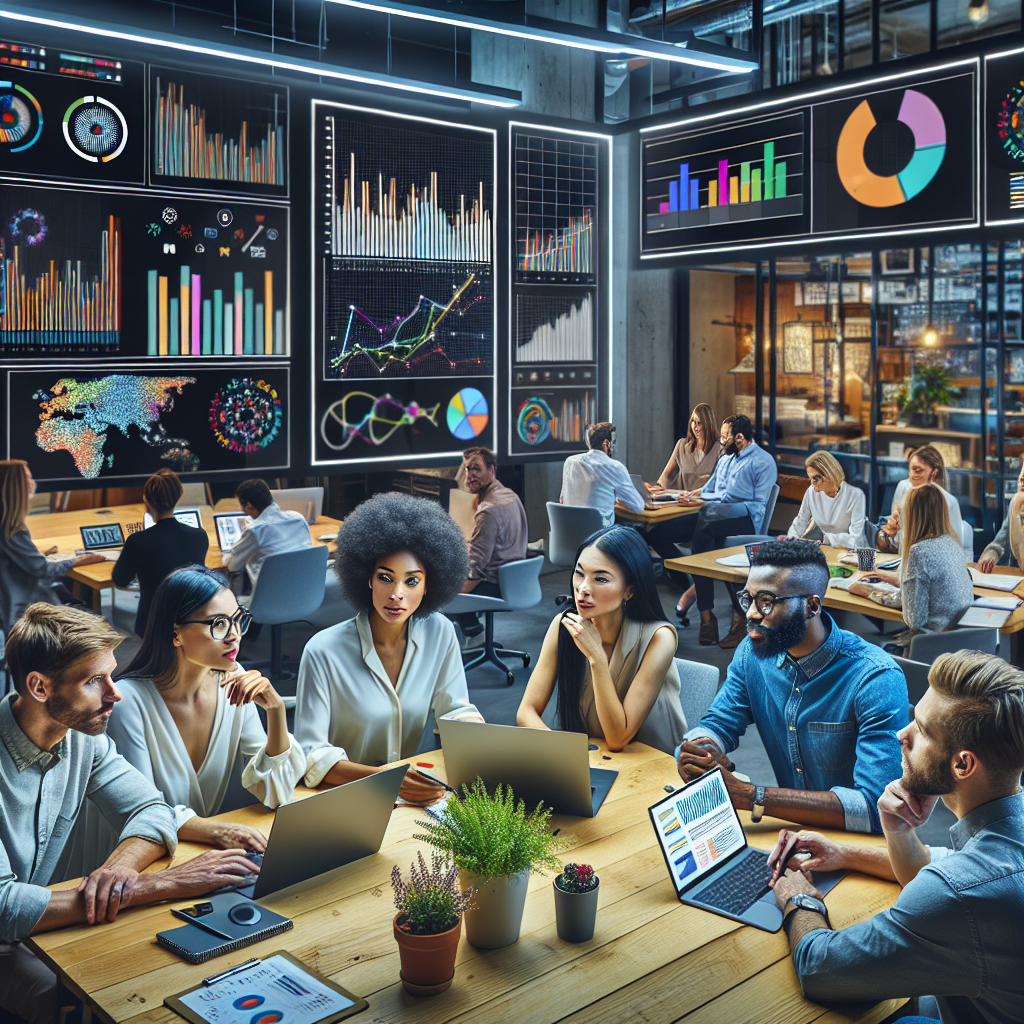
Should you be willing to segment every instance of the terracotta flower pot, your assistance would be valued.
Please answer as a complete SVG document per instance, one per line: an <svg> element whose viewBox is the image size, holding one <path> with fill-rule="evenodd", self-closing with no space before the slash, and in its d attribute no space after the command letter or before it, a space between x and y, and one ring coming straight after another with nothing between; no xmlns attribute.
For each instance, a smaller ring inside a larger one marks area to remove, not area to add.
<svg viewBox="0 0 1024 1024"><path fill-rule="evenodd" d="M400 913L394 918L393 925L394 935L400 949L401 967L400 976L404 990L412 995L423 996L435 995L447 990L452 982L458 945L461 935L462 919L452 928L445 932L431 935L412 934L399 928Z"/></svg>
<svg viewBox="0 0 1024 1024"><path fill-rule="evenodd" d="M553 883L557 935L564 941L577 943L589 941L594 935L600 880L594 889L583 893L569 893L559 888L558 881L559 875Z"/></svg>

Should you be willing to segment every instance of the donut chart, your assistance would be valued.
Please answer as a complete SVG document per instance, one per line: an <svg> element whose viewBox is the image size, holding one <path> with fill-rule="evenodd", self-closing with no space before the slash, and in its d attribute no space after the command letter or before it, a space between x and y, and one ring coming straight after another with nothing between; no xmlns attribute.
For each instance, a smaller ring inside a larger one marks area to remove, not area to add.
<svg viewBox="0 0 1024 1024"><path fill-rule="evenodd" d="M479 436L486 429L489 419L489 409L485 396L477 389L469 387L460 390L450 401L447 409L446 420L449 430L457 439L467 441Z"/></svg>
<svg viewBox="0 0 1024 1024"><path fill-rule="evenodd" d="M912 158L902 170L891 176L877 175L867 167L864 157L865 142L877 123L867 100L863 100L848 117L841 131L836 152L836 169L844 188L860 204L880 208L898 206L919 194L933 179L944 159L946 147L946 127L941 111L929 97L918 91L907 88L896 119L909 127L914 136L915 148Z"/></svg>
<svg viewBox="0 0 1024 1024"><path fill-rule="evenodd" d="M29 148L40 138L43 122L42 108L37 99L26 89L9 81L0 81L0 145L11 145L10 153L20 152ZM33 131L33 115L35 122Z"/></svg>
<svg viewBox="0 0 1024 1024"><path fill-rule="evenodd" d="M554 416L548 404L543 398L533 397L522 403L518 411L517 426L517 431L522 441L529 445L534 446L542 443L550 437Z"/></svg>
<svg viewBox="0 0 1024 1024"><path fill-rule="evenodd" d="M128 133L127 122L119 109L107 100L99 96L85 96L73 102L65 112L63 120L64 137L70 149L83 159L95 163L108 162L120 155L126 145Z"/></svg>

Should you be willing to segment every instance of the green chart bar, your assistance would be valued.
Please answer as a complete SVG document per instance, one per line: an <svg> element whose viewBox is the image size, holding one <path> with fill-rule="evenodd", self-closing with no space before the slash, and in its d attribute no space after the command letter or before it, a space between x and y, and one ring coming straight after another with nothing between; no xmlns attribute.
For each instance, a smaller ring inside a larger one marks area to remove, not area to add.
<svg viewBox="0 0 1024 1024"><path fill-rule="evenodd" d="M223 330L224 324L223 290L215 288L213 302L214 319L213 328L213 349L215 355L225 355Z"/></svg>
<svg viewBox="0 0 1024 1024"><path fill-rule="evenodd" d="M157 323L158 303L157 305L158 270L148 270L148 317L147 356L158 356Z"/></svg>
<svg viewBox="0 0 1024 1024"><path fill-rule="evenodd" d="M202 299L202 340L201 353L204 355L213 355L212 338L213 333L212 328L212 303L210 299Z"/></svg>
<svg viewBox="0 0 1024 1024"><path fill-rule="evenodd" d="M254 294L253 289L247 287L244 291L243 341L243 354L248 355L254 354Z"/></svg>
<svg viewBox="0 0 1024 1024"><path fill-rule="evenodd" d="M740 166L740 202L749 202L751 198L750 191L750 187L751 167L750 162L742 162Z"/></svg>
<svg viewBox="0 0 1024 1024"><path fill-rule="evenodd" d="M787 196L786 188L787 184L786 167L786 161L781 161L775 167L775 198L783 198Z"/></svg>
<svg viewBox="0 0 1024 1024"><path fill-rule="evenodd" d="M775 197L774 142L769 142L764 144L764 200L770 200Z"/></svg>
<svg viewBox="0 0 1024 1024"><path fill-rule="evenodd" d="M752 202L758 202L762 201L762 173L760 168L754 168L752 172Z"/></svg>

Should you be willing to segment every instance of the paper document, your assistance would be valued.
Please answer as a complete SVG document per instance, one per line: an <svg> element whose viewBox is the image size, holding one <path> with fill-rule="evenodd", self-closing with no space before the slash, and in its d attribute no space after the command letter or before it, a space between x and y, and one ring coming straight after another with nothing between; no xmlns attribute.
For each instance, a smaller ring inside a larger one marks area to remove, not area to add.
<svg viewBox="0 0 1024 1024"><path fill-rule="evenodd" d="M1012 594L1011 595L1001 596L990 595L976 596L974 602L974 607L997 609L1012 611L1021 605L1022 601Z"/></svg>
<svg viewBox="0 0 1024 1024"><path fill-rule="evenodd" d="M864 582L864 579L845 578L829 578L829 586L837 589L849 591L851 585L858 582ZM874 589L882 593L888 594L897 592L899 588L888 583L882 582L867 584Z"/></svg>
<svg viewBox="0 0 1024 1024"><path fill-rule="evenodd" d="M1024 577L1011 575L992 573L982 573L974 568L968 567L974 586L979 587L1004 591L1011 591L1024 582Z"/></svg>
<svg viewBox="0 0 1024 1024"><path fill-rule="evenodd" d="M715 559L717 563L730 567L738 567L749 568L749 560L745 551L724 557Z"/></svg>
<svg viewBox="0 0 1024 1024"><path fill-rule="evenodd" d="M964 612L957 625L963 627L987 627L995 629L1001 628L1010 616L1011 612L1007 610L972 606Z"/></svg>

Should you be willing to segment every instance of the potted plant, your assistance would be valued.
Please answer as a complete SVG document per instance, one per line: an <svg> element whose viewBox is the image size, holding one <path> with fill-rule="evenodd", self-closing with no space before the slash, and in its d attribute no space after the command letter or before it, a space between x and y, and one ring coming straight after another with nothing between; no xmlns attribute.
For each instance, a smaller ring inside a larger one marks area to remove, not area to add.
<svg viewBox="0 0 1024 1024"><path fill-rule="evenodd" d="M905 378L896 398L901 411L913 425L929 428L935 426L937 421L936 407L941 406L948 406L959 397L960 389L951 387L953 377L947 368L940 365L917 365L912 376Z"/></svg>
<svg viewBox="0 0 1024 1024"><path fill-rule="evenodd" d="M594 933L600 881L590 865L568 863L553 882L557 935L564 941L578 943L590 940Z"/></svg>
<svg viewBox="0 0 1024 1024"><path fill-rule="evenodd" d="M510 945L518 939L527 891L529 873L543 869L558 870L561 865L554 853L563 845L549 830L551 810L540 804L527 815L524 800L515 801L512 790L499 784L490 796L480 778L471 787L463 785L462 799L449 801L441 812L428 811L431 820L418 822L427 833L413 837L425 841L452 859L459 869L462 886L477 888L476 907L466 911L466 935L471 944L484 950Z"/></svg>
<svg viewBox="0 0 1024 1024"><path fill-rule="evenodd" d="M461 890L457 884L458 868L441 854L433 852L429 868L420 852L411 867L409 882L404 882L398 865L394 866L391 878L397 912L393 922L394 935L399 946L401 961L400 975L404 989L412 995L433 995L447 990L452 982L463 914L472 904L477 891L472 888Z"/></svg>

